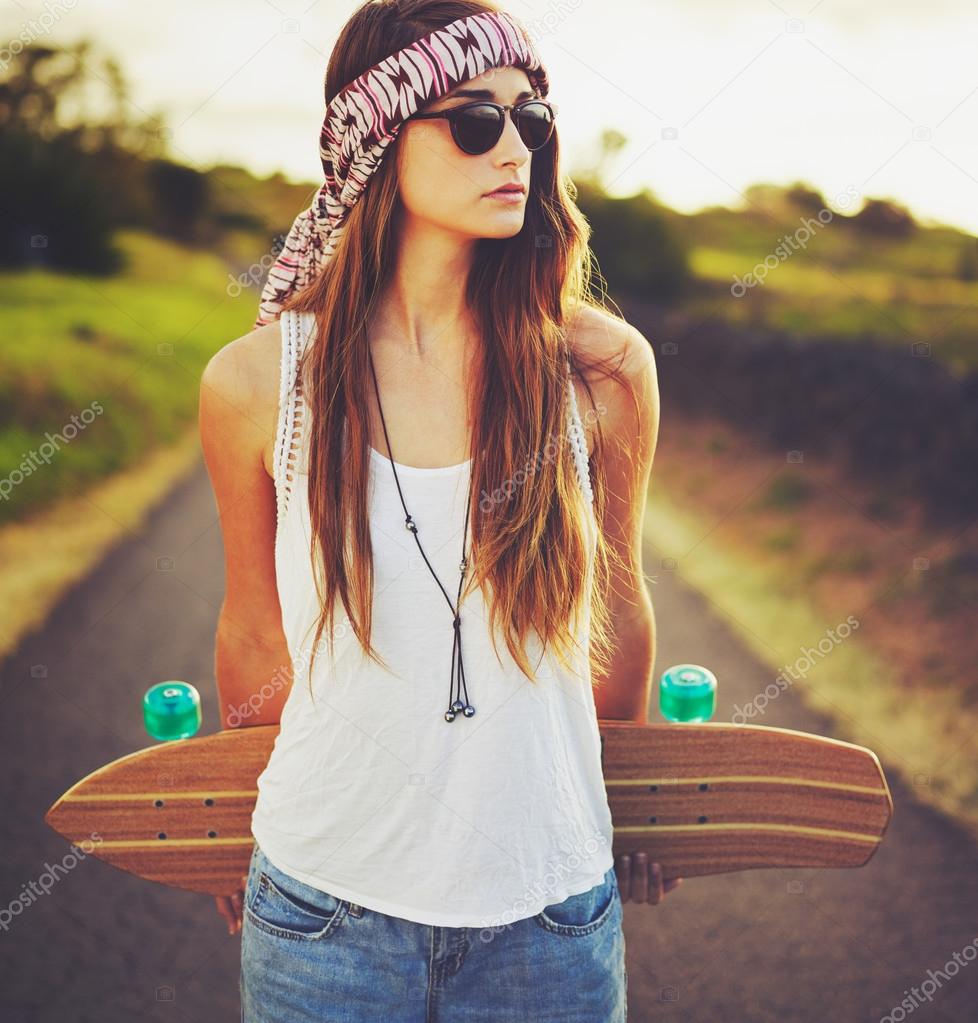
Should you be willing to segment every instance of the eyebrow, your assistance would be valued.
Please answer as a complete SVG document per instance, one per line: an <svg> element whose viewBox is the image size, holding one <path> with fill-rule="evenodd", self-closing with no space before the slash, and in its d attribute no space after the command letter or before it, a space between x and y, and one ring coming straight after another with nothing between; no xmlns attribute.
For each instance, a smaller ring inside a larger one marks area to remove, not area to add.
<svg viewBox="0 0 978 1023"><path fill-rule="evenodd" d="M496 96L495 92L490 89L477 89L469 88L467 89L459 89L444 97L446 100L465 97L469 98L495 100ZM536 98L536 93L531 92L524 90L516 97L515 102L519 102L524 99Z"/></svg>

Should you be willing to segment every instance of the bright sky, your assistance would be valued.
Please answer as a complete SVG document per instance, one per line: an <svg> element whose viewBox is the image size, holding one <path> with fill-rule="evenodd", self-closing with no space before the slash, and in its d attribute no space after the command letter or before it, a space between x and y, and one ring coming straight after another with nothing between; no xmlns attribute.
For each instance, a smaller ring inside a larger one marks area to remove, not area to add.
<svg viewBox="0 0 978 1023"><path fill-rule="evenodd" d="M605 172L613 193L625 195L646 185L669 205L688 212L713 204L737 206L750 183L806 180L827 195L893 197L918 215L978 232L978 4L971 0L745 0L510 0L507 8L532 32L548 69L568 169L592 162L601 130L614 127L630 140ZM262 175L281 169L293 180L322 181L317 145L323 113L323 79L332 42L356 4L334 0L170 0L162 7L117 0L5 0L0 11L1 45L27 32L45 41L71 42L87 34L121 62L135 104L144 112L164 111L174 132L174 158L202 166L223 161L241 164Z"/></svg>

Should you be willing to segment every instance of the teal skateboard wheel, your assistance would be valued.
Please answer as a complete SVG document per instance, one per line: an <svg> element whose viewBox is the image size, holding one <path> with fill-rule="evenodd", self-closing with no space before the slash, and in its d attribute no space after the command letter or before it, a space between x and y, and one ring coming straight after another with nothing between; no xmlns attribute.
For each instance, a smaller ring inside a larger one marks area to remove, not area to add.
<svg viewBox="0 0 978 1023"><path fill-rule="evenodd" d="M147 690L143 699L143 714L146 731L154 738L161 740L176 740L191 737L199 730L202 720L200 694L193 685L180 681L167 681L156 684Z"/></svg>
<svg viewBox="0 0 978 1023"><path fill-rule="evenodd" d="M693 723L707 721L715 713L717 682L715 675L704 667L692 664L679 664L668 668L661 676L659 690L659 710L667 720L684 723Z"/></svg>

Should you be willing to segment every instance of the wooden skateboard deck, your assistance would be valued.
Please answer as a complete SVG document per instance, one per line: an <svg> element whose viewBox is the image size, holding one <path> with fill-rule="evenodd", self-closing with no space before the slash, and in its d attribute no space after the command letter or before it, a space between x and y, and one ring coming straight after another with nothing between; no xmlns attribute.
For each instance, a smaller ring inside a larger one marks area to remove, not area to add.
<svg viewBox="0 0 978 1023"><path fill-rule="evenodd" d="M768 867L855 867L865 864L876 850L892 815L892 800L879 761L872 751L846 742L782 728L718 723L650 724L600 720L602 763L614 828L614 855L646 849L651 860L662 863L664 879ZM252 853L251 817L257 796L256 780L267 764L279 728L274 725L227 730L206 736L162 743L120 758L78 781L51 806L44 819L51 827L85 852L138 876L167 885L215 895L228 895L238 890Z"/></svg>
<svg viewBox="0 0 978 1023"><path fill-rule="evenodd" d="M650 860L662 863L664 879L768 867L856 867L865 864L875 852L892 816L892 799L878 757L865 747L813 734L782 728L709 722L696 724L643 724L604 721L600 723L604 777L614 825L614 855L647 849Z"/></svg>

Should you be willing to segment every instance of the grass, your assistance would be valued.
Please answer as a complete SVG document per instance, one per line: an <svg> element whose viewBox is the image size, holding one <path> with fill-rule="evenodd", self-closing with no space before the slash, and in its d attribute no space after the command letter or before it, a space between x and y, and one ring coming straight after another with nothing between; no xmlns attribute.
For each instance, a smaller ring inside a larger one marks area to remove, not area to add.
<svg viewBox="0 0 978 1023"><path fill-rule="evenodd" d="M706 289L688 299L685 309L696 316L711 314L738 324L762 324L807 335L832 335L843 339L872 333L897 344L930 343L932 353L959 372L978 367L978 348L973 341L978 329L978 282L958 280L957 269L962 249L976 240L960 232L944 228L920 228L913 237L900 240L884 239L856 232L851 226L831 223L814 231L806 246L770 267L764 280L736 299L729 290L736 277L742 279L775 250L784 236L792 234L800 224L800 218L781 218L777 225L753 215L714 210L688 218L676 225L691 240L690 266Z"/></svg>
<svg viewBox="0 0 978 1023"><path fill-rule="evenodd" d="M0 559L5 569L0 578L0 603L6 610L0 630L0 657L10 652L27 633L39 626L70 585L83 578L121 536L139 526L147 513L201 457L196 423L200 375L211 354L252 327L259 295L252 288L234 297L228 292L228 266L213 252L195 251L140 232L122 232L117 239L127 258L126 270L112 279L35 270L0 274L0 299L5 311L5 330L0 341L0 499Z"/></svg>
<svg viewBox="0 0 978 1023"><path fill-rule="evenodd" d="M16 521L132 465L155 450L176 443L196 418L200 373L213 352L251 328L257 307L257 292L250 290L233 299L227 292L227 267L213 253L193 251L139 232L122 232L118 240L129 261L124 273L110 279L37 270L0 274L0 300L5 312L5 327L0 344L0 523Z"/></svg>

